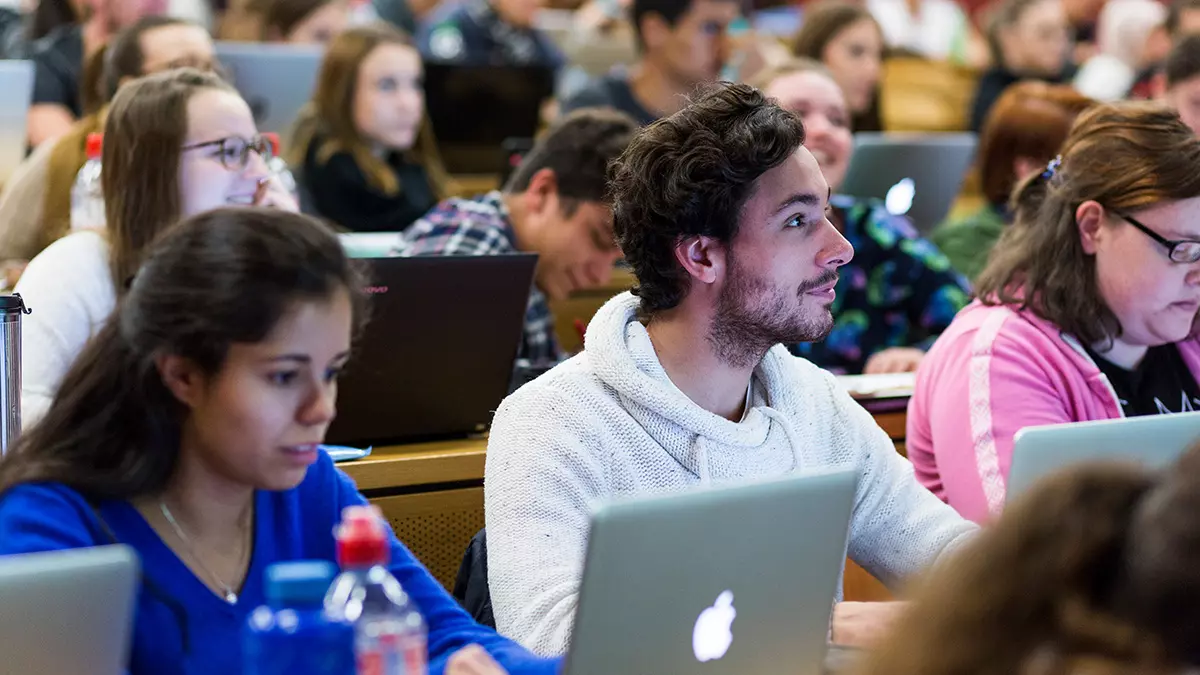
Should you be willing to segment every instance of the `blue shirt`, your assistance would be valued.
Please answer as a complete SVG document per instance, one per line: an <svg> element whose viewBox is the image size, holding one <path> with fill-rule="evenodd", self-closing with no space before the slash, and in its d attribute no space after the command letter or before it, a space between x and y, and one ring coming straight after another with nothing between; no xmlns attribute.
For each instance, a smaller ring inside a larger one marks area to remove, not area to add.
<svg viewBox="0 0 1200 675"><path fill-rule="evenodd" d="M247 575L235 606L216 596L178 559L131 504L124 501L99 502L98 513L78 492L59 484L19 485L0 497L0 555L84 547L114 543L111 536L139 552L144 578L136 606L129 674L234 675L241 673L241 630L250 611L265 603L263 579L266 567L275 562L302 559L335 560L335 544L332 533L344 507L367 503L350 480L324 452L299 486L284 492L258 491L255 497L254 547ZM548 675L558 671L559 661L540 659L472 619L393 535L390 569L426 617L429 628L429 673L440 675L450 654L471 643L482 645L510 674Z"/></svg>

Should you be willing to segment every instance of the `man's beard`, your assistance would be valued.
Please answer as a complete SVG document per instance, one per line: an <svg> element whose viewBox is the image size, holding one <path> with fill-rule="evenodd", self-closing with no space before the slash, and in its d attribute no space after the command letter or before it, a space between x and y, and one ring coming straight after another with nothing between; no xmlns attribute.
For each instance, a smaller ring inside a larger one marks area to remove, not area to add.
<svg viewBox="0 0 1200 675"><path fill-rule="evenodd" d="M756 364L773 345L817 341L827 337L833 326L832 316L827 308L816 309L806 316L801 313L804 295L813 290L836 283L837 272L830 270L816 278L802 283L792 295L775 287L764 280L741 271L732 256L729 261L728 280L717 300L716 313L710 325L708 340L719 359L732 366L743 367Z"/></svg>

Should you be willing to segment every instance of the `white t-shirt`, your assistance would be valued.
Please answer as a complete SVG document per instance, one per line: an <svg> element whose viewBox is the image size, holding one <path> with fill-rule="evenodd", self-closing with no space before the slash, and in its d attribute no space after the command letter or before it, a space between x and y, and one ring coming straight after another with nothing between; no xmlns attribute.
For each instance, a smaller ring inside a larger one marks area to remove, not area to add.
<svg viewBox="0 0 1200 675"><path fill-rule="evenodd" d="M14 291L20 294L31 312L22 319L22 425L27 428L45 414L64 376L89 339L99 331L116 307L116 294L110 271L109 246L103 235L93 231L80 231L58 240L34 257L22 275Z"/></svg>
<svg viewBox="0 0 1200 675"><path fill-rule="evenodd" d="M933 60L961 60L965 57L967 20L964 11L953 0L921 0L917 14L911 14L906 0L868 0L867 7L881 27L888 47L908 49Z"/></svg>

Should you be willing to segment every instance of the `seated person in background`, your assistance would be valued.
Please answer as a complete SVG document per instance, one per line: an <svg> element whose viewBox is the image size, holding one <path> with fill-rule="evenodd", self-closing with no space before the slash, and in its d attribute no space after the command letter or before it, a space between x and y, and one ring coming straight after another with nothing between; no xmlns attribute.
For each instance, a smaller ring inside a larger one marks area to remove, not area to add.
<svg viewBox="0 0 1200 675"><path fill-rule="evenodd" d="M52 243L70 232L71 192L78 173L86 160L87 136L102 131L108 103L121 85L139 76L183 66L212 71L215 64L212 39L202 27L188 22L163 16L147 16L117 34L96 57L103 60L98 97L103 103L101 109L80 119L60 138L42 144L21 164L5 184L0 202L0 259L28 261Z"/></svg>
<svg viewBox="0 0 1200 675"><path fill-rule="evenodd" d="M761 74L758 82L764 94L804 121L806 150L812 154L833 194L828 219L854 249L853 260L844 261L837 274L836 293L830 307L835 322L824 340L787 345L794 353L823 368L850 373L881 373L914 371L927 348L968 301L968 287L937 248L919 236L907 218L889 213L881 201L855 198L836 194L847 171L852 148L850 114L843 93L827 70L814 60L796 60Z"/></svg>
<svg viewBox="0 0 1200 675"><path fill-rule="evenodd" d="M983 74L978 84L971 110L971 130L979 133L990 109L1006 88L1023 79L1035 79L1058 84L1066 80L1071 68L1066 58L1069 45L1069 31L1061 0L1002 0L993 12L986 32L992 55L993 67Z"/></svg>
<svg viewBox="0 0 1200 675"><path fill-rule="evenodd" d="M862 5L838 0L827 0L813 4L804 10L803 23L793 42L793 51L796 56L820 61L827 67L842 91L851 115L850 126L856 131L879 131L883 129L879 102L884 40L882 30L872 14Z"/></svg>
<svg viewBox="0 0 1200 675"><path fill-rule="evenodd" d="M1200 407L1200 345L1194 335L1200 304L1200 143L1174 113L1155 103L1097 104L1080 115L1057 160L1019 186L1013 196L1014 222L1005 230L976 286L977 300L959 314L922 361L907 418L907 450L922 483L968 518L982 522L1002 510L1015 433L1029 426L1187 411Z"/></svg>
<svg viewBox="0 0 1200 675"><path fill-rule="evenodd" d="M1053 85L1036 81L1020 82L1005 90L989 113L981 134L977 156L985 204L976 212L949 219L938 227L930 237L959 273L973 280L981 273L996 242L1012 219L1008 203L1014 187L1029 175L1043 171L1062 146L1077 115L1095 102L1065 85Z"/></svg>
<svg viewBox="0 0 1200 675"><path fill-rule="evenodd" d="M296 171L305 211L319 215L351 231L402 231L446 196L448 180L425 112L421 58L405 34L381 22L344 31L335 38L326 52L311 101L300 113L289 141L290 164Z"/></svg>
<svg viewBox="0 0 1200 675"><path fill-rule="evenodd" d="M433 20L419 30L417 43L423 58L432 62L479 66L539 66L558 70L567 60L552 39L534 25L538 14L546 0L465 0L451 9L439 20Z"/></svg>
<svg viewBox="0 0 1200 675"><path fill-rule="evenodd" d="M29 58L34 64L34 83L32 102L27 121L27 134L31 147L67 132L75 121L84 114L81 81L82 71L86 57L99 49L112 35L146 15L161 14L166 10L166 0L82 0L83 19L80 24L63 26L31 45Z"/></svg>
<svg viewBox="0 0 1200 675"><path fill-rule="evenodd" d="M1102 101L1122 100L1130 96L1139 73L1146 64L1146 46L1151 35L1164 20L1167 10L1160 0L1108 0L1101 11L1096 27L1096 52L1080 65L1070 84L1081 93L1091 98Z"/></svg>
<svg viewBox="0 0 1200 675"><path fill-rule="evenodd" d="M151 250L118 308L72 366L43 421L28 429L12 452L0 460L0 555L122 543L138 551L144 580L136 607L128 673L241 673L240 636L250 611L265 603L263 575L272 562L302 559L336 560L332 531L345 507L367 502L319 445L335 413L338 374L349 359L352 333L363 317L362 282L332 231L303 215L243 208L215 210L184 221ZM429 629L430 672L501 675L506 672L489 657L482 669L464 669L454 661L483 656L459 651L478 644L512 673L555 673L559 664L539 659L473 621L393 534L390 568L423 613Z"/></svg>
<svg viewBox="0 0 1200 675"><path fill-rule="evenodd" d="M730 55L727 29L739 14L739 4L734 0L632 0L632 18L640 53L639 60L626 69L617 69L586 86L561 103L562 112L589 107L610 107L626 113L642 126L682 109L696 85L717 81Z"/></svg>
<svg viewBox="0 0 1200 675"><path fill-rule="evenodd" d="M637 124L619 112L602 109L585 109L560 118L522 159L504 189L471 199L451 198L437 205L405 233L400 252L404 255L490 255L523 252L537 253L539 257L525 317L525 329L517 358L539 367L563 358L547 300L565 300L573 290L606 284L621 253L613 239L611 210L604 202L607 167L626 147Z"/></svg>
<svg viewBox="0 0 1200 675"><path fill-rule="evenodd" d="M804 142L803 122L749 86L723 84L704 94L680 112L641 130L610 171L615 233L639 283L633 292L616 296L597 313L587 330L585 351L508 396L495 415L488 442L485 498L490 592L498 629L540 654L558 654L568 648L593 504L616 497L681 490L728 481L783 476L799 470L854 467L861 473L847 551L854 560L887 584L919 571L968 538L975 529L919 485L887 435L829 374L787 352L782 344L821 339L833 325L830 311L838 270L854 252L826 216L829 187ZM841 643L859 642L850 625L876 627L896 610L887 604L848 603L834 608L833 639Z"/></svg>
<svg viewBox="0 0 1200 675"><path fill-rule="evenodd" d="M108 225L104 232L85 230L65 236L49 246L32 260L15 288L36 311L24 320L23 331L21 415L27 425L41 418L75 358L109 317L152 240L181 218L229 204L256 204L296 210L294 204L278 200L279 193L268 189L269 172L263 157L269 146L258 135L249 107L228 84L217 76L192 69L178 69L140 78L120 88L110 107L105 126L102 181Z"/></svg>
<svg viewBox="0 0 1200 675"><path fill-rule="evenodd" d="M1200 132L1200 35L1192 35L1183 38L1173 46L1164 65L1165 89L1163 100L1177 111L1182 121L1195 132Z"/></svg>
<svg viewBox="0 0 1200 675"><path fill-rule="evenodd" d="M261 39L265 42L280 42L296 44L328 44L348 26L350 18L349 0L258 0L251 3L250 8L261 20Z"/></svg>
<svg viewBox="0 0 1200 675"><path fill-rule="evenodd" d="M1151 100L1161 97L1164 92L1163 71L1164 63L1173 45L1189 35L1200 34L1200 0L1175 0L1168 4L1166 16L1161 26L1148 37L1143 56L1148 63L1139 73L1131 89L1130 98L1138 100Z"/></svg>
<svg viewBox="0 0 1200 675"><path fill-rule="evenodd" d="M1200 668L1200 614L1200 551L1195 544L1200 538L1200 453L1194 448L1167 470L1151 474L1133 464L1096 463L1073 467L1046 479L1006 509L1006 513L920 586L906 614L895 623L896 629L851 670L852 675L1164 675L1183 675Z"/></svg>

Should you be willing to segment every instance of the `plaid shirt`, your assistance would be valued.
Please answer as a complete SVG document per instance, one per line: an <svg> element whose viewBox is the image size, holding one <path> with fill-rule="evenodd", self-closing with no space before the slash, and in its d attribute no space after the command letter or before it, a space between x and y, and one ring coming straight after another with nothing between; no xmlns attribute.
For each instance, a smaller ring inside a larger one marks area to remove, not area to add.
<svg viewBox="0 0 1200 675"><path fill-rule="evenodd" d="M483 196L472 199L451 198L443 201L405 230L403 240L397 253L408 256L435 255L497 255L517 252L514 230L500 192L494 191ZM525 314L524 333L517 358L531 365L547 364L563 358L555 334L554 322L546 297L535 285L531 289Z"/></svg>

